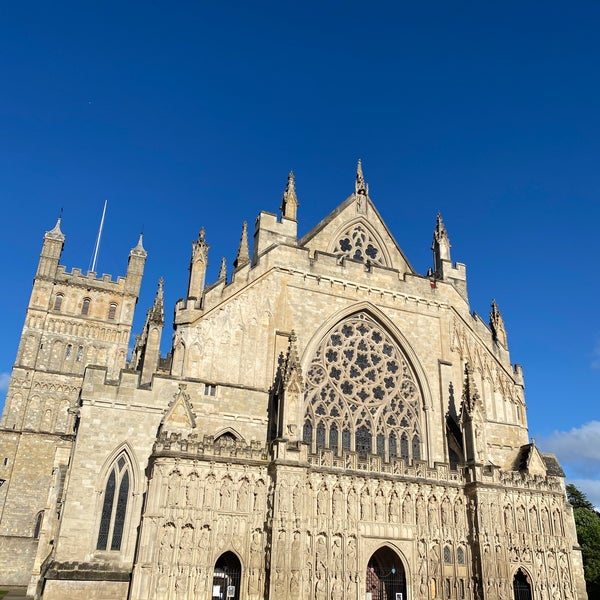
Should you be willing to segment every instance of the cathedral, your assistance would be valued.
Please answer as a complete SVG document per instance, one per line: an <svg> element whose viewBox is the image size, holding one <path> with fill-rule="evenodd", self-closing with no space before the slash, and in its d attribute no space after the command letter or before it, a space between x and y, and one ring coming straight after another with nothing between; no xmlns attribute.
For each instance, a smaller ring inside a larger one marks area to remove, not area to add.
<svg viewBox="0 0 600 600"><path fill-rule="evenodd" d="M130 252L125 275L114 278L60 265L65 237L60 219L45 235L0 426L0 585L27 586L28 597L46 600L278 600L302 598L310 600L586 600L580 550L560 464L529 440L522 368L511 363L503 317L493 300L488 323L470 309L465 264L452 261L448 233L440 214L433 230L433 263L427 274L416 273L373 204L359 161L353 193L301 238L297 234L299 207L293 174L289 175L279 213L260 212L252 233L245 224L231 270L223 259L216 282L206 281L209 236L202 230L191 246L188 285L175 305L172 346L165 357L160 350L165 321L162 278L141 330L130 345L133 319L147 257L142 238Z"/></svg>

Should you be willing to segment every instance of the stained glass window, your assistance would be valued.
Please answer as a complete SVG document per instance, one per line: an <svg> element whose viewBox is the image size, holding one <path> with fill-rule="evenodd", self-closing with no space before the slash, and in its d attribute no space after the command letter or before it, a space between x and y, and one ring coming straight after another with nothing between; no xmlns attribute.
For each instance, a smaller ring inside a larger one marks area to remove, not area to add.
<svg viewBox="0 0 600 600"><path fill-rule="evenodd" d="M105 487L97 545L97 550L107 550L118 551L121 547L130 488L128 463L122 454L111 470Z"/></svg>
<svg viewBox="0 0 600 600"><path fill-rule="evenodd" d="M340 430L342 450L354 450L363 457L375 451L385 460L399 454L407 460L421 458L420 424L422 399L413 372L398 345L384 329L366 313L360 312L340 322L326 335L309 365L307 372L306 407L303 439L315 449L327 446L338 451Z"/></svg>

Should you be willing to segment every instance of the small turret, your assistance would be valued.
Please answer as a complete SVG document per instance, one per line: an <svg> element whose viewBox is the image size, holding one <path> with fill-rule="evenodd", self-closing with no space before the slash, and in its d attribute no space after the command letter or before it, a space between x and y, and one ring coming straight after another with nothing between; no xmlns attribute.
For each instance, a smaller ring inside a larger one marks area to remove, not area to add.
<svg viewBox="0 0 600 600"><path fill-rule="evenodd" d="M499 310L495 300L492 300L489 322L492 334L494 340L505 348L507 348L507 336L502 315Z"/></svg>
<svg viewBox="0 0 600 600"><path fill-rule="evenodd" d="M433 277L437 280L446 281L452 284L463 298L468 302L466 271L466 266L462 263L452 263L450 251L450 244L449 237L440 213L438 213L433 238L432 246L434 267L433 270Z"/></svg>
<svg viewBox="0 0 600 600"><path fill-rule="evenodd" d="M234 270L237 270L249 264L250 260L249 256L249 252L247 230L247 223L245 220L243 223L241 236L240 243L237 254L233 264L234 266Z"/></svg>
<svg viewBox="0 0 600 600"><path fill-rule="evenodd" d="M187 297L188 301L199 303L204 291L207 267L208 265L208 254L209 246L205 241L205 229L201 228L198 239L192 243L192 252L189 269L190 273L188 287Z"/></svg>
<svg viewBox="0 0 600 600"><path fill-rule="evenodd" d="M56 273L64 245L65 237L60 228L61 221L61 217L59 217L53 229L45 233L40 259L37 272L37 277L44 277L53 278Z"/></svg>
<svg viewBox="0 0 600 600"><path fill-rule="evenodd" d="M293 172L291 170L288 176L287 186L283 194L281 208L282 218L284 218L297 221L297 214L298 202L295 187L295 181Z"/></svg>
<svg viewBox="0 0 600 600"><path fill-rule="evenodd" d="M142 372L140 382L143 385L151 382L153 374L156 372L159 362L160 356L160 345L163 327L164 327L164 281L162 276L159 281L155 299L152 306L148 309L145 323L141 334L137 336L135 347L133 351L131 362L131 367Z"/></svg>
<svg viewBox="0 0 600 600"><path fill-rule="evenodd" d="M126 291L136 296L136 302L140 290L147 254L143 246L143 234L140 234L137 245L130 251L126 275Z"/></svg>
<svg viewBox="0 0 600 600"><path fill-rule="evenodd" d="M450 244L447 232L440 213L438 213L433 238L432 248L434 261L434 273L441 278L443 277L443 260L451 263Z"/></svg>

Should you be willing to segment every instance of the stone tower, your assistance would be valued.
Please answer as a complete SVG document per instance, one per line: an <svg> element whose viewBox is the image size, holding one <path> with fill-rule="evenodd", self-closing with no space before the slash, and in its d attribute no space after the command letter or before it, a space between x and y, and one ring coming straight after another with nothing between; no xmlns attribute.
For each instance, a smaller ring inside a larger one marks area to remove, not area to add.
<svg viewBox="0 0 600 600"><path fill-rule="evenodd" d="M45 511L50 484L55 480L62 489L78 415L78 400L86 366L94 364L104 369L109 379L115 379L125 366L134 311L139 293L146 257L141 238L130 253L126 276L113 280L110 275L97 276L94 272L83 273L75 267L70 273L59 263L65 241L60 217L54 228L44 234L42 249L7 395L4 412L0 424L0 478L7 481L0 489L0 562L3 566L5 583L27 584L20 574L31 570ZM61 500L59 494L55 508L59 513Z"/></svg>

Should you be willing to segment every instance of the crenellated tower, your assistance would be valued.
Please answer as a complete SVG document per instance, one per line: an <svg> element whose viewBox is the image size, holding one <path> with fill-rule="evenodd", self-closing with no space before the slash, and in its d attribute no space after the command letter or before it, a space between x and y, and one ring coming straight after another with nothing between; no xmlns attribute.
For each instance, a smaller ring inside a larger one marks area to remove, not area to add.
<svg viewBox="0 0 600 600"><path fill-rule="evenodd" d="M40 526L47 507L47 495L52 480L63 482L79 414L79 398L85 370L88 365L102 366L110 380L116 380L126 363L134 311L138 298L147 254L140 238L136 246L130 251L126 275L115 279L106 273L99 277L95 272L84 273L76 267L69 272L59 264L65 240L59 218L54 228L45 233L41 252L0 425L0 479L7 480L0 488L0 563L14 565L15 572L26 572L31 569ZM55 502L62 502L60 482ZM3 553L9 553L11 560L3 561ZM27 470L27 476L19 476Z"/></svg>

